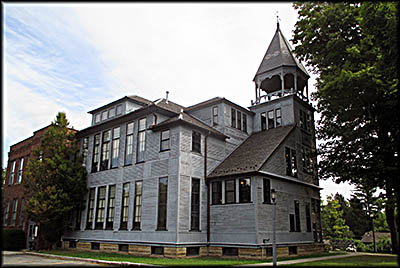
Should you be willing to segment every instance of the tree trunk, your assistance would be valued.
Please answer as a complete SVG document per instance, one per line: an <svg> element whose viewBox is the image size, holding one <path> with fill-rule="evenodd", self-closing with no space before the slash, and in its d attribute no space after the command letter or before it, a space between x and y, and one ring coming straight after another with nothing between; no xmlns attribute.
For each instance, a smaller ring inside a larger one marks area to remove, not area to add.
<svg viewBox="0 0 400 268"><path fill-rule="evenodd" d="M387 194L388 201L385 207L385 210L387 222L390 230L391 235L392 251L393 254L398 254L399 252L399 237L398 226L395 218L395 214L396 198L393 194L393 190L391 187L387 187L386 192L386 196Z"/></svg>

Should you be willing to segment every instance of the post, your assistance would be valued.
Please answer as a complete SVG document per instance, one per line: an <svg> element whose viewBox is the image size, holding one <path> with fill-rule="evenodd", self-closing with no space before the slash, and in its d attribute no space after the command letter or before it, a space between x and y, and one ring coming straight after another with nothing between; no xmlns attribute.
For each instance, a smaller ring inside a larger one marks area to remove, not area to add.
<svg viewBox="0 0 400 268"><path fill-rule="evenodd" d="M371 215L372 225L373 240L373 244L374 252L375 253L377 252L376 247L375 233L374 228L374 214Z"/></svg>
<svg viewBox="0 0 400 268"><path fill-rule="evenodd" d="M275 189L271 189L271 195L272 203L273 207L272 208L273 226L273 242L272 240L273 248L273 266L277 266L276 246L276 222L275 224L276 218L275 212L276 208L276 194Z"/></svg>

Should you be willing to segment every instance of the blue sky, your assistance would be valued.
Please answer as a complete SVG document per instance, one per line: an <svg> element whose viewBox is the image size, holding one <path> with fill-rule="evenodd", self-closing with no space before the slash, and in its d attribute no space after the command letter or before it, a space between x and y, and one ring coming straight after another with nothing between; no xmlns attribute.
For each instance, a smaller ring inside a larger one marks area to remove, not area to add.
<svg viewBox="0 0 400 268"><path fill-rule="evenodd" d="M3 132L2 167L7 165L7 155L11 145L31 136L33 132L51 123L59 111L66 112L70 125L79 130L89 126L91 117L86 112L127 95L137 95L153 100L163 97L168 89L171 100L184 106L189 106L217 96L224 97L244 107L248 107L255 94L252 80L276 30L276 11L280 18L280 27L287 39L291 39L297 15L290 2L278 3L227 4L195 3L178 3L76 4L69 3L55 4L3 4ZM346 185L336 185L331 182L321 182L323 195L340 192L349 197L351 188ZM316 76L310 73L309 87L313 90Z"/></svg>

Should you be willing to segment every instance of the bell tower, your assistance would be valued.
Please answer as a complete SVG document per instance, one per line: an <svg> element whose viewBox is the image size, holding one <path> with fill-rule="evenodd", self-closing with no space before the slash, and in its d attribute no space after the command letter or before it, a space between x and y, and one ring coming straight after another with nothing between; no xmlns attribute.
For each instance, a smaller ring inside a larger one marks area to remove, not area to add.
<svg viewBox="0 0 400 268"><path fill-rule="evenodd" d="M283 35L280 29L278 19L276 32L262 60L253 80L255 83L255 100L251 102L252 106L255 105L291 94L295 94L304 101L308 102L308 80L310 77L305 68L296 58L289 43Z"/></svg>

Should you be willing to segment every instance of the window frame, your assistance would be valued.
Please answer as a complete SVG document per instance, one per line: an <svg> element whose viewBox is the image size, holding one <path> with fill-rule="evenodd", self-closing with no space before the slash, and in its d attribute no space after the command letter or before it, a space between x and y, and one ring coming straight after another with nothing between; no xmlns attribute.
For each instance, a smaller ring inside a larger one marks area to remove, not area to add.
<svg viewBox="0 0 400 268"><path fill-rule="evenodd" d="M170 129L165 129L167 130L162 130L160 133L160 152L166 151L170 150ZM163 135L163 133L168 133L168 138L164 138ZM167 144L167 146L164 145Z"/></svg>
<svg viewBox="0 0 400 268"><path fill-rule="evenodd" d="M289 147L285 147L285 155L286 171L286 175L294 177L298 177L297 159L296 150Z"/></svg>
<svg viewBox="0 0 400 268"><path fill-rule="evenodd" d="M4 216L3 221L3 226L7 226L8 224L9 215L10 209L10 204L11 206L10 200L7 200L6 203Z"/></svg>
<svg viewBox="0 0 400 268"><path fill-rule="evenodd" d="M108 111L108 118L111 118L115 116L116 114L116 107L111 107Z"/></svg>
<svg viewBox="0 0 400 268"><path fill-rule="evenodd" d="M84 137L82 140L82 166L86 167L87 165L88 156L89 142L89 137Z"/></svg>
<svg viewBox="0 0 400 268"><path fill-rule="evenodd" d="M108 119L108 110L105 110L101 112L101 121L104 121Z"/></svg>
<svg viewBox="0 0 400 268"><path fill-rule="evenodd" d="M97 196L96 216L95 230L96 229L103 229L104 224L105 220L106 204L106 186L100 186L102 187L98 187Z"/></svg>
<svg viewBox="0 0 400 268"><path fill-rule="evenodd" d="M157 231L166 231L167 229L167 221L168 207L167 209L168 203L168 177L161 177L160 179L159 177L158 192L158 197L157 218ZM163 183L165 186L161 187Z"/></svg>
<svg viewBox="0 0 400 268"><path fill-rule="evenodd" d="M86 223L86 227L87 231L88 229L92 230L93 228L93 222L95 219L95 214L94 216L95 210L94 212L95 196L95 187L93 187L89 189L88 204L87 216Z"/></svg>
<svg viewBox="0 0 400 268"><path fill-rule="evenodd" d="M15 226L16 225L17 215L17 210L19 201L18 198L17 198L13 199L13 201L11 215L11 220L10 224L11 226Z"/></svg>
<svg viewBox="0 0 400 268"><path fill-rule="evenodd" d="M100 133L98 133L94 135L93 145L92 160L91 172L93 173L98 171L99 167L100 157L99 155L100 151ZM98 139L95 138L98 137Z"/></svg>
<svg viewBox="0 0 400 268"><path fill-rule="evenodd" d="M11 163L9 178L8 185L12 185L14 181L15 173L16 160L12 160Z"/></svg>
<svg viewBox="0 0 400 268"><path fill-rule="evenodd" d="M281 108L276 108L275 111L275 126L276 128L282 126L282 113ZM279 111L279 116L278 114Z"/></svg>
<svg viewBox="0 0 400 268"><path fill-rule="evenodd" d="M271 129L275 128L275 114L273 109L268 111L267 112L267 129ZM272 114L272 118L270 117Z"/></svg>
<svg viewBox="0 0 400 268"><path fill-rule="evenodd" d="M238 130L242 130L242 112L238 110L236 111L237 113L237 128Z"/></svg>
<svg viewBox="0 0 400 268"><path fill-rule="evenodd" d="M247 115L245 113L241 113L243 114L243 126L242 130L246 133L247 133Z"/></svg>
<svg viewBox="0 0 400 268"><path fill-rule="evenodd" d="M143 186L143 181L140 180L135 182L135 194L134 205L133 224L133 230L141 230L141 226L142 206ZM140 189L140 192L137 190Z"/></svg>
<svg viewBox="0 0 400 268"><path fill-rule="evenodd" d="M120 104L116 106L116 116L123 114L122 113L122 104Z"/></svg>
<svg viewBox="0 0 400 268"><path fill-rule="evenodd" d="M271 180L266 178L263 178L263 203L266 204L272 204L271 199ZM267 186L269 187L266 187ZM269 189L266 189L267 188Z"/></svg>
<svg viewBox="0 0 400 268"><path fill-rule="evenodd" d="M146 141L146 133L147 125L146 127L147 121L145 117L138 120L138 129L137 142L137 146L136 163L140 163L145 161Z"/></svg>
<svg viewBox="0 0 400 268"><path fill-rule="evenodd" d="M100 167L100 171L108 170L109 168L111 153L111 129L102 132L101 147ZM106 136L108 132L108 139Z"/></svg>
<svg viewBox="0 0 400 268"><path fill-rule="evenodd" d="M126 123L126 127L125 144L125 150L124 165L131 165L133 162L133 156L134 136L134 129L135 125L134 122L129 122L131 123Z"/></svg>
<svg viewBox="0 0 400 268"><path fill-rule="evenodd" d="M251 203L251 178L247 177L248 178L239 178L239 203Z"/></svg>
<svg viewBox="0 0 400 268"><path fill-rule="evenodd" d="M191 215L190 230L193 231L200 231L200 204L201 200L200 196L201 192L200 193L201 184L200 179L196 178L192 178L191 187Z"/></svg>
<svg viewBox="0 0 400 268"><path fill-rule="evenodd" d="M212 120L213 126L214 126L218 125L218 106L213 106L212 109Z"/></svg>
<svg viewBox="0 0 400 268"><path fill-rule="evenodd" d="M94 122L95 124L100 123L101 119L101 113L99 112L95 114L94 117Z"/></svg>
<svg viewBox="0 0 400 268"><path fill-rule="evenodd" d="M108 190L108 199L107 210L106 225L106 229L113 229L114 222L115 216L115 208L116 190L116 186L115 184L113 185L109 185Z"/></svg>
<svg viewBox="0 0 400 268"><path fill-rule="evenodd" d="M18 164L18 168L17 175L16 184L20 184L22 181L23 173L24 157L21 157L18 162L19 166Z"/></svg>
<svg viewBox="0 0 400 268"><path fill-rule="evenodd" d="M261 127L261 131L267 130L267 113L265 112L261 112L260 115Z"/></svg>
<svg viewBox="0 0 400 268"><path fill-rule="evenodd" d="M235 204L236 202L236 179L228 179L230 180L225 180L225 204ZM228 200L228 193L233 193L233 201ZM228 192L228 185L231 181L233 184L233 190L229 190Z"/></svg>
<svg viewBox="0 0 400 268"><path fill-rule="evenodd" d="M222 203L222 181L215 181L211 183L212 187L212 195L211 204L214 205L221 205ZM218 188L214 186L219 185Z"/></svg>
<svg viewBox="0 0 400 268"><path fill-rule="evenodd" d="M117 168L118 166L119 159L120 143L121 130L119 126L112 129L112 138L111 145L110 168ZM115 131L119 130L118 131L118 132Z"/></svg>
<svg viewBox="0 0 400 268"><path fill-rule="evenodd" d="M192 133L192 152L195 152L201 154L201 133L193 130Z"/></svg>
<svg viewBox="0 0 400 268"><path fill-rule="evenodd" d="M294 204L295 220L295 231L297 232L301 232L301 229L300 206L299 200L294 200Z"/></svg>
<svg viewBox="0 0 400 268"><path fill-rule="evenodd" d="M120 230L127 230L128 226L129 214L129 202L130 188L130 184L128 181L127 183L123 183L122 188L121 208L120 223Z"/></svg>
<svg viewBox="0 0 400 268"><path fill-rule="evenodd" d="M233 108L231 108L231 127L236 128L236 110Z"/></svg>

